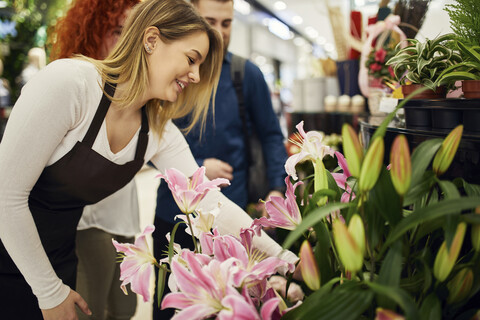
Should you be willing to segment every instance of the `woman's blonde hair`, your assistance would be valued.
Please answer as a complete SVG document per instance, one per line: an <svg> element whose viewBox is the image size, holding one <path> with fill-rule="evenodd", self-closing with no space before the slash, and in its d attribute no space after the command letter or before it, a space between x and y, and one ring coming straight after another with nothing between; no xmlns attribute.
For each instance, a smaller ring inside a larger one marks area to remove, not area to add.
<svg viewBox="0 0 480 320"><path fill-rule="evenodd" d="M195 10L193 6L184 0L145 0L136 5L128 17L119 40L107 59L101 61L85 58L95 64L101 74L103 80L112 83L129 83L125 89L126 95L113 99L120 107L125 107L143 96L148 85L148 69L147 56L143 42L145 30L152 25L159 29L162 41L166 43L176 41L198 32L205 32L209 40L209 53L200 67L200 82L186 87L175 103L155 99L147 102L147 113L151 130L161 136L166 122L170 119L176 119L191 114L191 122L185 132L190 131L199 120L204 128L210 100L214 101L223 57L223 46L221 37Z"/></svg>

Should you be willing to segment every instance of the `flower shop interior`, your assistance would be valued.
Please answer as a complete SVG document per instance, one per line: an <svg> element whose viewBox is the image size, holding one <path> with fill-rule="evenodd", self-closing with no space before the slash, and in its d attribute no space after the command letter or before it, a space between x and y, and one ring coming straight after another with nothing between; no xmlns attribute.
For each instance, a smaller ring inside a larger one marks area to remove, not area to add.
<svg viewBox="0 0 480 320"><path fill-rule="evenodd" d="M299 283L303 292L301 306L285 299L285 308L278 314L287 319L480 319L480 159L480 2L476 0L234 0L234 17L229 51L249 59L260 68L270 90L273 108L281 126L288 157L305 154L294 170L303 184L293 186L297 208L303 218L294 229L278 231L276 237L282 246L309 261L301 240L307 238L319 279L307 281L307 271ZM48 30L69 6L70 0L6 1L0 1L0 143L11 111L25 81L23 77L27 69L38 71L48 63ZM155 168L145 165L136 176L142 228L153 222L159 180ZM152 304L144 302L139 294L134 320L152 320ZM249 212L254 216L259 214L253 204ZM320 151L318 143L329 147L328 151ZM338 245L341 241L353 243L351 247Z"/></svg>

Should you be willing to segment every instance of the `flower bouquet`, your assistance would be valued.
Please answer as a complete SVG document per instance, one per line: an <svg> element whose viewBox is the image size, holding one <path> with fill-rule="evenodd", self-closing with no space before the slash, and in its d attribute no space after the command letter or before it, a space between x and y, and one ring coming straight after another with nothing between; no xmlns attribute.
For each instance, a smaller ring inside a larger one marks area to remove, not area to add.
<svg viewBox="0 0 480 320"><path fill-rule="evenodd" d="M387 125L395 115L395 109L379 127L368 146L362 147L352 126L345 124L342 130L344 155L324 144L322 135L316 131L304 132L302 122L297 125L299 152L290 156L285 165L287 174L285 198L272 197L264 203L269 216L254 220L250 228L243 229L239 237L218 234L214 227L215 212L205 213L190 204L202 192L217 188L219 181L203 182L203 168L190 180L171 169L163 177L177 196L179 189L187 190L177 202L184 211L196 250L192 251L174 246L174 228L167 258L156 262L147 250L142 235L135 245L114 244L125 256L121 266L123 285L131 283L132 290L148 298L148 293L141 288L147 282L154 264L159 265L159 282L169 271L171 292L161 303L162 308L172 307L179 310L174 318L203 319L426 319L478 319L480 312L480 187L457 177L452 181L442 179L454 158L462 136L462 126L457 127L444 139L431 139L420 144L411 155L405 136L397 136L386 158L383 139ZM302 277L292 277L294 266L276 257L269 257L252 247L252 240L263 227L276 228L283 247L298 253L301 262L296 266ZM306 161L313 167L313 173L299 182L296 164ZM300 287L304 292L301 303L289 300L290 287ZM338 166L331 172L325 168L323 160L327 154L337 159ZM274 284L279 274L284 281Z"/></svg>
<svg viewBox="0 0 480 320"><path fill-rule="evenodd" d="M380 87L386 83L391 82L395 79L395 75L391 66L384 64L395 55L395 51L389 47L381 47L379 48L373 47L366 61L366 66L368 70L368 74L371 78L370 82L370 86L376 87Z"/></svg>

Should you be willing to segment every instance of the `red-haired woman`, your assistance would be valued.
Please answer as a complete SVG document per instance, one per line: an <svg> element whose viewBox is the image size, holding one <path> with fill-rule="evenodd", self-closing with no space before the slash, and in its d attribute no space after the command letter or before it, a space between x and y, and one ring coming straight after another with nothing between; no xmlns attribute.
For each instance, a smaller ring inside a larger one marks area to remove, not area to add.
<svg viewBox="0 0 480 320"><path fill-rule="evenodd" d="M76 251L78 258L77 291L87 302L92 312L92 317L87 317L84 313L79 313L79 319L130 319L136 311L136 294L124 295L120 288L119 265L116 261L116 251L112 244L112 237L122 242L129 242L133 243L135 235L139 232L139 207L135 184L133 179L129 184L110 196L94 205L86 206L77 229L76 246ZM126 17L132 8L140 0L75 0L65 16L59 19L51 36L53 40L52 47L51 60L70 57L75 54L81 54L97 59L105 59L114 47L121 33Z"/></svg>

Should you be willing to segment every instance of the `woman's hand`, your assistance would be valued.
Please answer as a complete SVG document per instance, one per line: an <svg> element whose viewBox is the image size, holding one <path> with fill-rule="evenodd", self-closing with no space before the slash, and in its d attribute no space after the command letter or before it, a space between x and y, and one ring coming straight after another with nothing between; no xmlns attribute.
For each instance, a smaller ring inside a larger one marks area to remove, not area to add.
<svg viewBox="0 0 480 320"><path fill-rule="evenodd" d="M83 298L79 294L72 289L69 294L65 300L61 304L56 307L49 309L41 309L42 313L45 320L78 320L75 305L77 305L81 311L87 315L91 315L92 314L87 304Z"/></svg>
<svg viewBox="0 0 480 320"><path fill-rule="evenodd" d="M205 175L206 175L208 179L212 180L218 178L223 178L227 179L231 181L233 178L233 167L227 163L218 159L214 158L206 158L208 159L204 159L203 166L205 166L206 170Z"/></svg>

